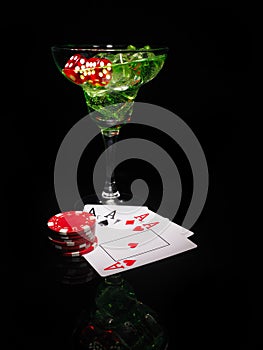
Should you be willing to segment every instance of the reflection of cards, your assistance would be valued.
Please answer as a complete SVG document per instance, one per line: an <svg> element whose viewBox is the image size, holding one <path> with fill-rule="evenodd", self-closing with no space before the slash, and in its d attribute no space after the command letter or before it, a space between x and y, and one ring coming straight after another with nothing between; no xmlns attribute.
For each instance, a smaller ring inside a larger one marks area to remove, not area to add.
<svg viewBox="0 0 263 350"><path fill-rule="evenodd" d="M117 230L113 228L104 227L102 230L98 230L97 234L99 243L95 250L83 256L102 277L121 272L160 260L180 253L192 249L197 246L186 237L180 233L176 226L168 225L157 233L157 228L148 229L140 232L136 232L132 230Z"/></svg>

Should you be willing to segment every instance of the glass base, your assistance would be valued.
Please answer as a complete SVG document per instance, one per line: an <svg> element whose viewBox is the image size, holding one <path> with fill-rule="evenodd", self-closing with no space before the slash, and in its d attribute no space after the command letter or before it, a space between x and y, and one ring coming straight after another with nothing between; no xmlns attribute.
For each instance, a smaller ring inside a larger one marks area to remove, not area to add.
<svg viewBox="0 0 263 350"><path fill-rule="evenodd" d="M120 197L112 198L104 198L102 194L99 198L96 194L92 194L84 196L83 196L81 201L75 203L74 208L74 210L83 210L84 205L88 204L92 204L113 205L120 205L139 206L143 206L148 204L144 203L142 199L131 194L127 193L122 193L118 196Z"/></svg>
<svg viewBox="0 0 263 350"><path fill-rule="evenodd" d="M117 191L113 193L108 193L104 191L102 193L102 198L108 200L110 200L115 199L120 197L120 195L119 191Z"/></svg>

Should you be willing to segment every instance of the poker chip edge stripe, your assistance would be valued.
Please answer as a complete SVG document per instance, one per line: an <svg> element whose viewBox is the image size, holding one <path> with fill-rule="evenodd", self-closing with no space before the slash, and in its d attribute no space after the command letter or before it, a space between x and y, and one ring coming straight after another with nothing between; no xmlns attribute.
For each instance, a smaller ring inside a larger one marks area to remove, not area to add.
<svg viewBox="0 0 263 350"><path fill-rule="evenodd" d="M76 257L84 255L88 253L89 253L95 249L96 246L97 248L98 242L97 236L95 240L95 241L91 246L86 249L85 249L78 251L72 252L68 252L62 253L63 256L68 257Z"/></svg>

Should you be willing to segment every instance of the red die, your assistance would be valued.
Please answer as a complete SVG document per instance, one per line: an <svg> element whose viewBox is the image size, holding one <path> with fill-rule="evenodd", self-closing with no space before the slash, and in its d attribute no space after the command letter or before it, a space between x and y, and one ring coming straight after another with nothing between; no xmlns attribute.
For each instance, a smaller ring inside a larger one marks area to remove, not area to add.
<svg viewBox="0 0 263 350"><path fill-rule="evenodd" d="M86 64L87 68L89 68L88 75L88 79L87 81L91 84L97 86L105 86L110 82L112 75L112 65L110 61L108 59L104 58L92 58L88 60Z"/></svg>
<svg viewBox="0 0 263 350"><path fill-rule="evenodd" d="M112 75L112 66L111 62L107 59L103 58L95 58L95 57L88 59L79 54L75 54L68 60L63 70L64 74L72 81L77 84L82 84L87 82L95 86L106 86L110 82Z"/></svg>
<svg viewBox="0 0 263 350"><path fill-rule="evenodd" d="M83 84L87 79L88 78L86 69L86 65L87 59L81 55L79 54L75 54L68 60L63 70L64 74L71 80L75 83L78 84Z"/></svg>

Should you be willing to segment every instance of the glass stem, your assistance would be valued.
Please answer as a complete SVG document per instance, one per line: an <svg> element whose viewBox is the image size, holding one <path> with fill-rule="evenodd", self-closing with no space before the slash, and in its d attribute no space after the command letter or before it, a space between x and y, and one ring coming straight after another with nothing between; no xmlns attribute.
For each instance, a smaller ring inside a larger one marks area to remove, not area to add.
<svg viewBox="0 0 263 350"><path fill-rule="evenodd" d="M102 192L102 197L106 199L111 199L118 198L120 195L116 185L115 178L114 170L115 166L115 148L110 146L113 146L117 140L119 134L119 130L114 130L102 129L101 132L104 143L105 148L106 160L106 176L104 186L104 188Z"/></svg>

